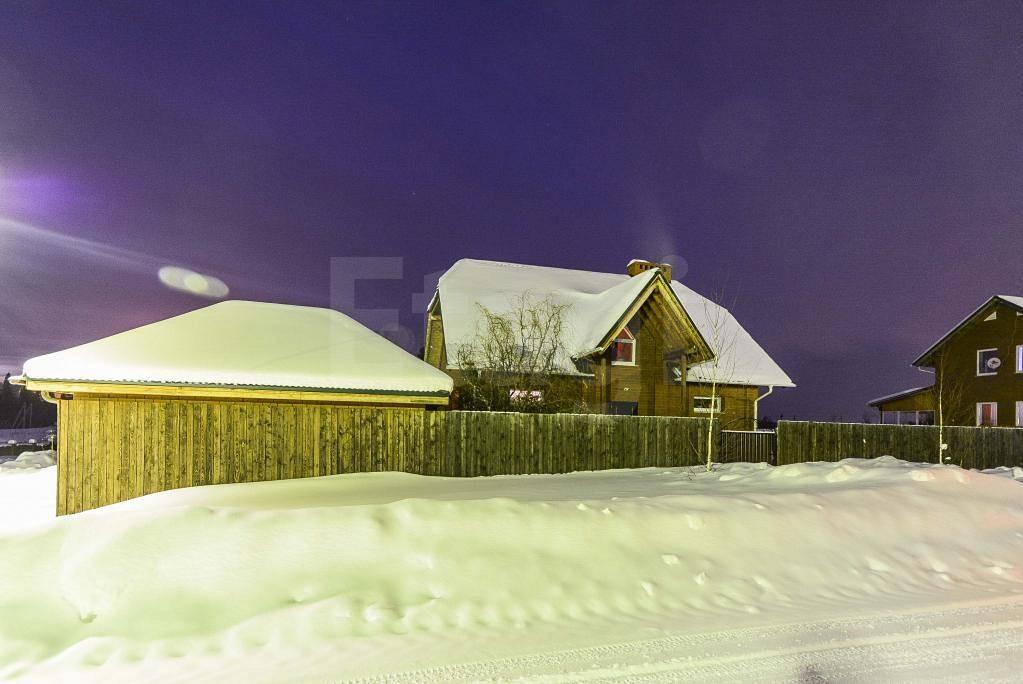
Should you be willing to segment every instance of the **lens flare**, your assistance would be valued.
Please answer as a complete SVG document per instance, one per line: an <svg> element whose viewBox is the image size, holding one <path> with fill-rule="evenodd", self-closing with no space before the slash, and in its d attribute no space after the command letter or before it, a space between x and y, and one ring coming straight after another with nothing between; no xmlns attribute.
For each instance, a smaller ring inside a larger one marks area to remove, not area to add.
<svg viewBox="0 0 1023 684"><path fill-rule="evenodd" d="M201 274L184 268L172 266L164 266L158 270L159 280L168 288L194 295L212 299L220 299L226 297L229 293L229 289L223 281L215 277Z"/></svg>

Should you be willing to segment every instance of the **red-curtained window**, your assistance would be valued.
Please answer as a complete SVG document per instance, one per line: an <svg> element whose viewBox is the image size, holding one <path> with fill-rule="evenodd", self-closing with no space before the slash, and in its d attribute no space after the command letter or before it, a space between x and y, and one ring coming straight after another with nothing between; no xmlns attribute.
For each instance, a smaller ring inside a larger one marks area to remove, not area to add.
<svg viewBox="0 0 1023 684"><path fill-rule="evenodd" d="M612 344L612 363L622 365L635 365L635 352L636 342L634 337L628 328L624 328Z"/></svg>

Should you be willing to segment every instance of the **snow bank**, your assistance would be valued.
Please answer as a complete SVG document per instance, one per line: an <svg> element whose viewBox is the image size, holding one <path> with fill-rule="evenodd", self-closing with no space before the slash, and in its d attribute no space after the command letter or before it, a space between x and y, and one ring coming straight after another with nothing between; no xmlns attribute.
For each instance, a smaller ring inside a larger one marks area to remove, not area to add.
<svg viewBox="0 0 1023 684"><path fill-rule="evenodd" d="M47 450L43 451L30 451L21 453L18 457L12 460L0 463L0 469L9 470L15 470L38 469L54 466L56 462L56 452L52 450Z"/></svg>
<svg viewBox="0 0 1023 684"><path fill-rule="evenodd" d="M132 681L188 672L214 678L229 662L233 677L256 681L330 679L609 639L801 620L1023 591L1023 500L1018 482L952 467L910 464L889 458L791 465L731 464L714 470L650 469L558 475L452 479L381 473L189 489L164 493L0 535L0 577L18 577L18 592L0 592L0 678L21 674ZM0 500L32 476L0 474Z"/></svg>

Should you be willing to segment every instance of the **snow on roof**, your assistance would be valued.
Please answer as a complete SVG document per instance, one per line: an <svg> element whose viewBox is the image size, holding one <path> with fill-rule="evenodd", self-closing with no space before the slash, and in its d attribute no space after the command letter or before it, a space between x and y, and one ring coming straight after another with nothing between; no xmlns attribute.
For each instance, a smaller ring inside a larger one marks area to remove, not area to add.
<svg viewBox="0 0 1023 684"><path fill-rule="evenodd" d="M997 295L998 298L1003 300L1023 310L1023 296L1001 295Z"/></svg>
<svg viewBox="0 0 1023 684"><path fill-rule="evenodd" d="M565 345L570 355L581 355L592 351L642 291L661 271L651 269L635 276L469 259L462 259L454 264L440 279L438 289L443 316L445 342L449 351L449 365L454 361L454 350L473 339L480 317L480 304L491 311L507 312L521 296L550 297L555 303L568 304L565 323ZM728 369L731 383L760 386L794 386L791 380L728 311L676 281L671 281L671 287L698 328L711 346L714 320L720 320L723 330L719 332L718 339L729 341L718 367ZM695 382L706 380L710 371L707 364L689 368L688 379ZM575 370L568 358L562 365L569 371Z"/></svg>
<svg viewBox="0 0 1023 684"><path fill-rule="evenodd" d="M927 391L932 390L934 386L923 386L905 390L880 397L868 401L868 406L874 406L893 401L898 399L905 398Z"/></svg>
<svg viewBox="0 0 1023 684"><path fill-rule="evenodd" d="M73 348L26 361L23 375L29 380L256 387L340 391L412 393L451 393L452 379L346 315L329 309L245 301L226 301Z"/></svg>

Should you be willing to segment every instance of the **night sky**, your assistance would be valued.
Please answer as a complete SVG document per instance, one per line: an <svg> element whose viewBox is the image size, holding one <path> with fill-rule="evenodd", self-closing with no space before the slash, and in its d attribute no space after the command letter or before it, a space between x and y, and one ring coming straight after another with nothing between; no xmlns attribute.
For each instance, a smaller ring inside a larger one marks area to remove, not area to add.
<svg viewBox="0 0 1023 684"><path fill-rule="evenodd" d="M462 256L619 272L630 258L672 259L683 282L708 295L718 294L800 386L767 399L763 410L776 416L860 419L869 398L929 381L908 363L947 329L994 292L1023 295L1023 2L996 3L515 3L150 3L0 3L0 368L19 369L22 360L210 303L162 286L155 273L166 264L222 278L235 298L329 305L331 257L403 257L403 279L362 282L356 290L359 307L400 307L402 324L421 338L424 279Z"/></svg>

